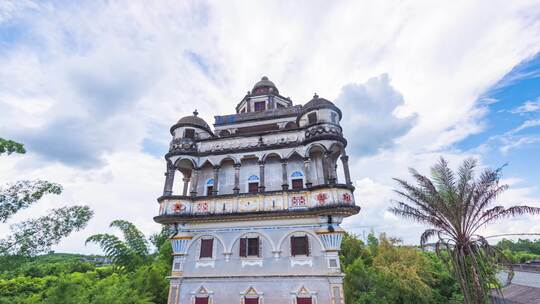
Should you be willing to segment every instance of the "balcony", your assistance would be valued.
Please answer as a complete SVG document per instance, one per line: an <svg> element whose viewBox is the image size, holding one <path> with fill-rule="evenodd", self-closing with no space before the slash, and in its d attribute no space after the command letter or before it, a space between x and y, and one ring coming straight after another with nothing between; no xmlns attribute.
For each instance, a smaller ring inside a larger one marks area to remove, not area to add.
<svg viewBox="0 0 540 304"><path fill-rule="evenodd" d="M198 197L178 196L164 196L158 199L160 206L158 216L154 218L156 222L164 224L174 223L180 221L217 221L242 219L247 221L251 216L254 220L263 217L287 216L300 217L318 215L339 215L348 216L358 213L360 209L355 203L352 186L338 184L336 185L325 185L315 186L308 189L236 194Z"/></svg>

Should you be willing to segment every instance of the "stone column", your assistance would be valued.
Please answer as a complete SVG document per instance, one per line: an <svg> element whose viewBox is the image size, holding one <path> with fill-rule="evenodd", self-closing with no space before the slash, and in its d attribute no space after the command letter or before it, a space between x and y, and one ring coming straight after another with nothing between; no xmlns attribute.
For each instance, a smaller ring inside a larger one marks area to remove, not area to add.
<svg viewBox="0 0 540 304"><path fill-rule="evenodd" d="M240 191L240 184L239 186L240 180L240 172L241 164L239 163L234 165L235 171L235 182L233 190L235 194L238 194Z"/></svg>
<svg viewBox="0 0 540 304"><path fill-rule="evenodd" d="M183 185L183 194L181 195L186 196L188 193L188 188L190 180L190 178L188 177L184 177L183 180L184 184Z"/></svg>
<svg viewBox="0 0 540 304"><path fill-rule="evenodd" d="M304 160L304 166L305 182L306 188L308 188L312 186L311 178L310 173L310 163L311 159L309 157L305 157Z"/></svg>
<svg viewBox="0 0 540 304"><path fill-rule="evenodd" d="M191 193L190 191L191 196L197 196L197 189L199 170L201 169L197 168L194 168L192 171L192 176L191 189Z"/></svg>
<svg viewBox="0 0 540 304"><path fill-rule="evenodd" d="M348 162L349 158L344 152L341 158L342 163L345 177L346 183L348 185L352 185L352 181L351 180L349 166Z"/></svg>
<svg viewBox="0 0 540 304"><path fill-rule="evenodd" d="M171 162L167 162L167 170L165 174L166 179L165 182L163 194L165 196L169 196L173 194L173 190L174 178L176 168L174 166Z"/></svg>
<svg viewBox="0 0 540 304"><path fill-rule="evenodd" d="M281 160L282 170L282 190L288 190L289 186L288 181L287 167L288 161L287 159L283 159Z"/></svg>
<svg viewBox="0 0 540 304"><path fill-rule="evenodd" d="M263 161L259 161L259 167L260 171L259 178L259 192L264 192L265 190L265 162Z"/></svg>
<svg viewBox="0 0 540 304"><path fill-rule="evenodd" d="M219 171L220 167L221 166L217 165L213 167L214 171L214 175L213 179L214 179L212 195L217 195L219 191Z"/></svg>

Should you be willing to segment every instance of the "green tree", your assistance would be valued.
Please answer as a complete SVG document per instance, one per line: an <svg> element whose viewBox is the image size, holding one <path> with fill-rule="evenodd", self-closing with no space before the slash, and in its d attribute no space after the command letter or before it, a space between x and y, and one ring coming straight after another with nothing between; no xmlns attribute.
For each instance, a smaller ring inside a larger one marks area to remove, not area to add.
<svg viewBox="0 0 540 304"><path fill-rule="evenodd" d="M35 255L39 253L46 252L63 238L73 232L84 228L93 215L93 213L88 206L72 206L51 210L48 215L12 225L8 237L0 240L0 255ZM21 210L27 208L38 201L46 194L61 194L63 188L58 184L40 180L33 181L23 180L0 188L0 221L4 223L12 216ZM13 141L0 138L0 155L16 153L22 154L26 152L23 145Z"/></svg>
<svg viewBox="0 0 540 304"><path fill-rule="evenodd" d="M499 184L502 168L494 170L486 168L479 177L475 176L476 161L472 159L465 160L456 174L448 167L448 163L443 158L431 169L431 179L419 173L413 169L409 170L418 185L414 185L404 180L395 178L401 189L394 190L404 200L395 202L395 206L389 209L395 214L431 226L421 236L420 240L422 247L433 237L437 237L436 248L442 259L446 257L453 274L458 281L466 303L488 303L490 288L498 286L494 277L494 265L505 261L501 251L491 246L484 237L477 233L479 229L500 219L525 214L540 214L540 208L525 206L514 206L507 208L500 206L492 206L498 196L509 187ZM442 254L441 249L445 250L449 255Z"/></svg>
<svg viewBox="0 0 540 304"><path fill-rule="evenodd" d="M116 236L111 234L98 234L90 236L86 241L86 243L92 242L98 244L104 251L107 257L110 258L118 270L132 271L142 265L149 264L152 260L148 246L148 242L143 234L136 226L129 222L124 220L115 220L110 225L110 227L118 228L123 234L124 240L122 240Z"/></svg>

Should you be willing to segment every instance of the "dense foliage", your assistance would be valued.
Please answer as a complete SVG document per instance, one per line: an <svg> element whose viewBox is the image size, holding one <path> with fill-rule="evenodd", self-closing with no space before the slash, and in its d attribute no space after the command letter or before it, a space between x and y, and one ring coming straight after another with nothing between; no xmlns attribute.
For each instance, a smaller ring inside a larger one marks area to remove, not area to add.
<svg viewBox="0 0 540 304"><path fill-rule="evenodd" d="M497 243L497 247L501 249L504 253L507 258L514 264L521 263L525 263L532 260L540 260L540 239L532 241L527 239L519 239L515 241L504 239Z"/></svg>
<svg viewBox="0 0 540 304"><path fill-rule="evenodd" d="M506 208L502 206L492 206L500 194L506 190L509 186L500 184L501 169L485 169L477 178L475 175L476 161L472 159L465 160L456 173L451 170L445 160L441 159L431 170L431 178L422 175L413 169L410 170L416 185L401 179L395 179L401 188L395 191L403 200L395 202L395 206L389 209L395 214L430 226L421 236L420 241L423 246L432 238L436 239L435 247L440 257L444 259L449 265L453 275L458 281L466 303L490 303L490 290L499 285L495 278L496 266L508 263L501 251L490 245L484 237L478 234L478 230L501 219L526 214L540 214L540 208L525 206L514 206ZM512 277L512 272L508 271L508 279Z"/></svg>
<svg viewBox="0 0 540 304"><path fill-rule="evenodd" d="M62 254L50 254L33 257L21 256L8 256L0 257L0 304L7 303L23 304L36 303L75 304L103 304L107 303L128 304L166 303L168 288L166 277L169 273L172 260L172 250L164 232L151 238L151 243L158 249L151 254L143 235L131 223L124 221L114 221L112 226L120 228L127 236L124 242L130 246L137 248L139 256L131 255L127 258L134 260L132 266L124 267L125 260L112 260L113 264L107 265L101 265L103 257ZM97 240L102 238L103 234L90 238ZM145 259L146 263L140 263L140 259Z"/></svg>
<svg viewBox="0 0 540 304"><path fill-rule="evenodd" d="M367 245L354 236L346 234L342 246L341 257L342 268L346 275L344 282L346 303L351 304L440 303L462 303L463 299L459 291L459 286L446 269L441 261L435 254L423 252L417 248L404 246L398 246L399 240L387 238L383 233L378 240L373 234L369 235Z"/></svg>
<svg viewBox="0 0 540 304"><path fill-rule="evenodd" d="M0 255L34 255L48 251L52 245L59 243L61 239L73 232L82 229L92 217L93 213L88 206L71 206L51 210L47 215L11 225L7 238L0 239ZM23 180L0 187L0 222L4 223L19 211L29 207L38 201L46 194L59 194L63 191L61 185L41 180ZM26 152L22 144L0 138L0 155L18 153L22 154Z"/></svg>

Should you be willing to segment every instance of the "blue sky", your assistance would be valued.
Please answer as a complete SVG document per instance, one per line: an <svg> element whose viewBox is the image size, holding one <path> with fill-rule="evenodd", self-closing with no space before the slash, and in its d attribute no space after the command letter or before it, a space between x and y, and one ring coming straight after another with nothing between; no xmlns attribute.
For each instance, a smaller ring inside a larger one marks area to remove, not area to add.
<svg viewBox="0 0 540 304"><path fill-rule="evenodd" d="M532 58L524 61L515 67L490 89L483 93L478 102L487 108L488 112L483 119L485 126L483 131L477 134L473 134L456 144L459 149L466 150L478 149L482 151L482 160L491 167L498 167L507 164L504 171L506 176L518 176L523 179L522 184L536 188L534 194L540 197L540 189L537 184L540 179L540 122L536 123L540 118L540 55L538 54ZM523 128L523 126L527 126L527 122L531 123L529 127ZM513 147L513 143L518 145Z"/></svg>
<svg viewBox="0 0 540 304"><path fill-rule="evenodd" d="M56 249L60 251L99 252L98 247L85 246L82 240L94 233L108 231L108 224L115 219L131 220L148 233L160 230L151 218L157 211L156 200L163 188L164 158L170 139L169 127L195 109L211 126L214 115L232 114L238 102L263 74L275 82L283 96L290 96L294 104L305 104L315 93L336 103L344 113L342 124L349 143L351 173L356 185L355 197L363 211L342 223L347 230L361 234L372 229L402 238L407 243L417 243L424 226L393 217L387 210L393 198L393 177L407 178L409 166L426 173L442 155L455 167L465 158L476 157L482 166L496 167L508 163L503 177L512 187L498 202L504 205L517 202L540 205L540 163L540 21L539 1L458 1L446 2L420 1L187 1L165 0L154 3L143 1L0 1L0 135L25 143L28 154L0 158L0 183L29 178L44 178L64 184L65 192L60 196L46 198L0 227L0 234L7 232L11 223L43 214L49 209L64 205L85 203L95 210L95 216L86 229L67 238ZM506 224L486 228L485 235L507 232L540 232L540 220L525 216Z"/></svg>

